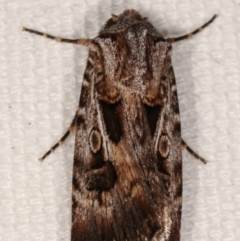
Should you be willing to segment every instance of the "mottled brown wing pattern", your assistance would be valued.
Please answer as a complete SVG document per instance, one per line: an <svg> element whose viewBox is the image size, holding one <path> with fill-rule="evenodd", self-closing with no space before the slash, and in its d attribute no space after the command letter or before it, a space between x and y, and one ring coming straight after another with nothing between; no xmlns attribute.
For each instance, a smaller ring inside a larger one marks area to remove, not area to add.
<svg viewBox="0 0 240 241"><path fill-rule="evenodd" d="M181 138L181 131L176 83L171 62L171 43L191 37L213 22L217 14L201 27L189 34L174 38L164 39L149 22L134 10L127 10L119 15L113 15L105 24L96 39L77 39L73 40L61 38L27 28L23 30L60 42L84 45L89 47L89 54L83 81L78 110L68 130L63 136L40 160L42 161L64 141L75 128L76 138L74 158L72 198L72 222L71 241L180 241L180 231L182 196L182 161L181 150L184 146L193 156L205 163L205 159L196 154Z"/></svg>
<svg viewBox="0 0 240 241"><path fill-rule="evenodd" d="M176 84L173 69L171 65L171 60L169 56L166 65L166 74L165 74L168 85L168 101L166 113L163 124L162 132L160 137L158 146L159 150L158 158L159 162L159 170L167 175L165 176L170 178L165 181L164 182L168 191L168 195L170 199L168 207L170 208L169 213L171 213L171 220L172 222L169 239L166 239L170 241L180 240L180 232L182 200L182 154L181 131L180 118Z"/></svg>
<svg viewBox="0 0 240 241"><path fill-rule="evenodd" d="M122 20L132 21L119 31L111 32L105 27L93 41L90 48L87 66L84 76L78 116L73 174L73 198L72 241L89 240L98 241L149 240L178 241L179 236L181 200L176 201L176 191L181 199L180 189L181 183L181 170L179 175L172 172L181 167L181 144L178 109L174 106L177 104L177 96L172 96L175 83L170 57L171 46L162 37L147 21L140 21L140 14L127 12ZM107 28L111 29L111 23L106 23ZM172 112L172 108L176 108L176 114ZM176 232L171 238L170 234L172 231ZM175 122L178 127L178 132L176 132ZM175 147L170 144L177 143Z"/></svg>

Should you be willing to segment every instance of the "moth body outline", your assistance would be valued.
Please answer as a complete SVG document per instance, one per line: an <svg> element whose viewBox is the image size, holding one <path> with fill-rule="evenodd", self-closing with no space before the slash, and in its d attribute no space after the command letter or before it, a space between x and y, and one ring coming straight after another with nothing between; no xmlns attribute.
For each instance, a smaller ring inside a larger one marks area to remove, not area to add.
<svg viewBox="0 0 240 241"><path fill-rule="evenodd" d="M184 147L199 160L206 161L196 154L181 138L181 128L176 84L171 59L172 43L191 37L207 26L215 19L216 15L200 28L187 35L165 39L153 26L149 21L131 8L118 15L113 15L101 29L98 36L93 39L78 39L72 40L56 37L26 28L22 29L57 41L84 45L89 47L89 53L85 71L79 103L79 108L67 132L40 160L42 160L54 150L74 131L76 137L74 157L72 197L72 222L71 241L77 241L136 241L180 241L182 194L182 148Z"/></svg>

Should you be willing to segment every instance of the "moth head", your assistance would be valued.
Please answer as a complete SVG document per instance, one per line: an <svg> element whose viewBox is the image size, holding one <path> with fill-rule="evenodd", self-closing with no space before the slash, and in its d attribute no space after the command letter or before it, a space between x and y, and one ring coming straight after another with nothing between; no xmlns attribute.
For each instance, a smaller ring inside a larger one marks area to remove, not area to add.
<svg viewBox="0 0 240 241"><path fill-rule="evenodd" d="M120 16L121 16L121 15L125 17L123 18L129 18L141 21L145 20L144 19L136 10L132 9L127 9L129 10L125 10Z"/></svg>
<svg viewBox="0 0 240 241"><path fill-rule="evenodd" d="M138 12L133 9L129 9L118 15L112 14L112 16L105 24L102 28L100 32L100 34L119 32L123 31L129 27L130 26L137 23L143 22L147 22L147 18L141 16Z"/></svg>

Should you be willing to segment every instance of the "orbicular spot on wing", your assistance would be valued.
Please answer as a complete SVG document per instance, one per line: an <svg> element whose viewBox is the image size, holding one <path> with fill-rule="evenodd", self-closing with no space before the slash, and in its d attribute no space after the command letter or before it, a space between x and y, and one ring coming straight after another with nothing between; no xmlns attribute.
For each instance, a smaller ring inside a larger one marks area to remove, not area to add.
<svg viewBox="0 0 240 241"><path fill-rule="evenodd" d="M108 102L101 101L100 103L101 105L104 121L106 127L107 133L111 141L112 141L116 144L120 141L122 133L121 126L120 122L117 108L119 105L119 103L112 104L106 103Z"/></svg>
<svg viewBox="0 0 240 241"><path fill-rule="evenodd" d="M92 129L90 133L89 140L90 147L91 151L95 154L101 149L102 144L102 140L101 133L96 129Z"/></svg>
<svg viewBox="0 0 240 241"><path fill-rule="evenodd" d="M163 158L165 158L169 155L170 147L170 141L167 135L162 135L160 138L158 145L158 150L160 154Z"/></svg>
<svg viewBox="0 0 240 241"><path fill-rule="evenodd" d="M165 175L169 177L171 174L171 164L169 160L170 146L170 141L167 135L166 134L162 134L159 139L158 143L157 156L157 163L159 172L160 172ZM167 182L165 186L168 188L168 186Z"/></svg>
<svg viewBox="0 0 240 241"><path fill-rule="evenodd" d="M144 104L145 110L146 110L147 118L148 123L151 131L151 134L154 135L156 128L157 122L160 115L161 110L161 106L160 105L152 106L151 106Z"/></svg>

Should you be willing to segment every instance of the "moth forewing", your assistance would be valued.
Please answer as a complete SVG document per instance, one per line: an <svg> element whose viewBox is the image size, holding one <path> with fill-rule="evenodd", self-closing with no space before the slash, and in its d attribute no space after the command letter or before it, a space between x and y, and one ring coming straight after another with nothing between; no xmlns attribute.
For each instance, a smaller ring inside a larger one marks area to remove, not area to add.
<svg viewBox="0 0 240 241"><path fill-rule="evenodd" d="M181 138L181 130L177 92L173 68L171 62L171 43L188 38L197 33L212 22L216 15L200 28L187 35L176 38L164 39L148 20L134 10L127 10L119 15L113 15L102 28L95 39L63 39L26 28L22 29L57 41L84 45L89 47L89 53L83 80L78 110L67 132L40 160L44 159L64 141L72 131L76 132L73 173L72 210L72 222L71 241L77 241L180 241L182 194L182 146L186 148L192 155L204 162Z"/></svg>

